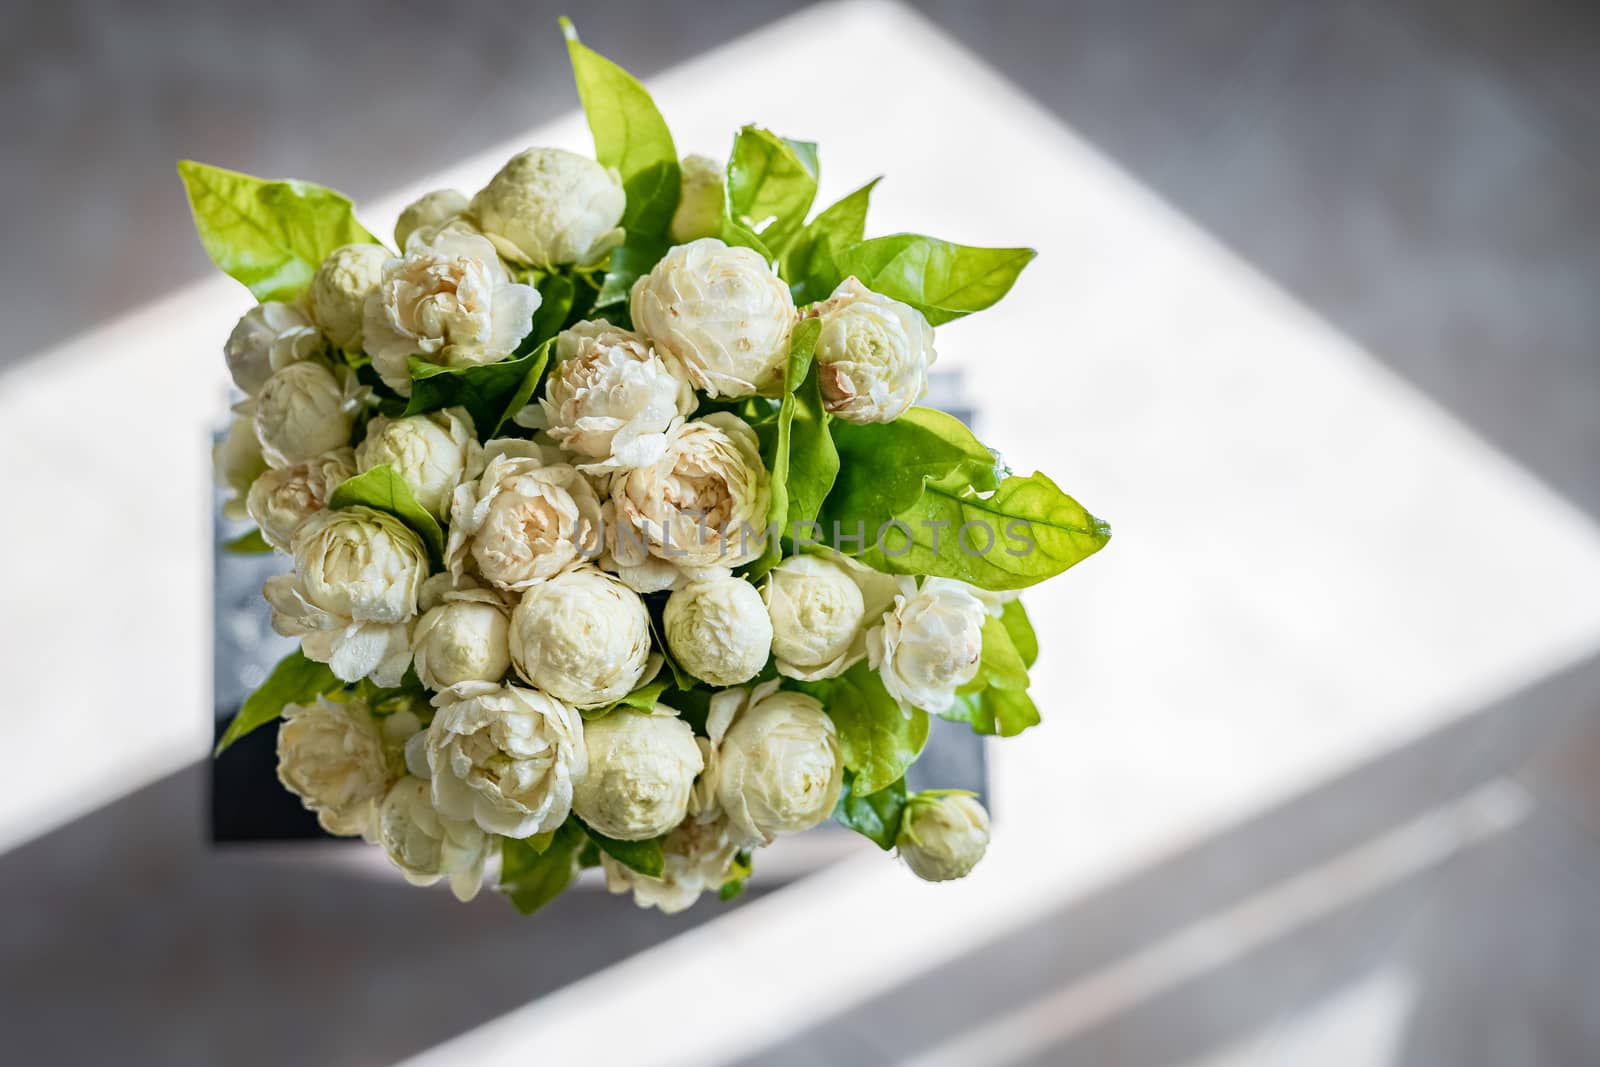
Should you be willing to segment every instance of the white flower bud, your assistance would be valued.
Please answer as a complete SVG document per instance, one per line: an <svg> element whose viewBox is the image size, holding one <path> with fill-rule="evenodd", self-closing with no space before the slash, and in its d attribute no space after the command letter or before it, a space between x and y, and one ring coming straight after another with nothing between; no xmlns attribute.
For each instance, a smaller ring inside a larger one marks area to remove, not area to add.
<svg viewBox="0 0 1600 1067"><path fill-rule="evenodd" d="M641 597L613 577L592 567L581 567L527 589L512 616L509 651L518 674L530 684L582 709L613 703L630 693L642 681L650 659L650 619Z"/></svg>
<svg viewBox="0 0 1600 1067"><path fill-rule="evenodd" d="M684 820L694 780L704 766L692 729L669 709L659 706L653 715L622 707L584 724L584 736L589 762L588 776L575 787L573 811L598 833L619 840L638 841L661 836Z"/></svg>
<svg viewBox="0 0 1600 1067"><path fill-rule="evenodd" d="M411 395L410 360L414 355L442 367L464 367L496 362L511 354L530 329L532 316L542 302L540 292L531 286L514 282L488 240L475 234L445 230L429 241L413 240L403 257L386 260L380 282L365 306L365 343L374 367L385 383L403 396Z"/></svg>
<svg viewBox="0 0 1600 1067"><path fill-rule="evenodd" d="M269 377L252 405L255 430L268 465L283 468L349 445L356 417L368 392L347 368L335 368L318 359L289 364Z"/></svg>
<svg viewBox="0 0 1600 1067"><path fill-rule="evenodd" d="M918 310L865 288L855 277L849 277L817 309L822 321L815 350L819 385L827 411L852 423L892 422L913 405L927 392L927 371L936 358L933 329Z"/></svg>
<svg viewBox="0 0 1600 1067"><path fill-rule="evenodd" d="M834 677L846 670L863 653L855 649L866 611L861 589L840 564L817 556L795 556L783 561L771 571L762 591L773 629L773 650L780 675L810 681Z"/></svg>
<svg viewBox="0 0 1600 1067"><path fill-rule="evenodd" d="M601 563L616 572L632 587L644 593L682 585L686 578L751 562L761 554L770 494L770 476L762 462L756 433L733 413L717 412L685 424L671 434L663 457L651 466L620 472L612 478L606 518L607 558Z"/></svg>
<svg viewBox="0 0 1600 1067"><path fill-rule="evenodd" d="M754 678L766 664L775 632L758 590L746 580L731 576L716 576L692 582L668 597L663 618L666 642L683 670L717 687L736 685Z"/></svg>
<svg viewBox="0 0 1600 1067"><path fill-rule="evenodd" d="M717 238L705 238L672 248L649 273L635 281L629 302L634 326L649 338L659 355L697 387L712 397L740 397L777 392L781 387L796 310L790 290L758 252L742 247L729 247Z"/></svg>
<svg viewBox="0 0 1600 1067"><path fill-rule="evenodd" d="M323 335L299 305L268 301L251 308L238 322L225 343L224 352L229 371L238 388L250 396L256 394L272 373L293 363L312 358L322 352Z"/></svg>
<svg viewBox="0 0 1600 1067"><path fill-rule="evenodd" d="M817 700L804 694L777 690L774 682L748 689L729 689L713 696L706 726L717 752L715 778L717 799L739 841L744 844L770 844L776 834L803 831L829 818L841 792L843 770L840 745L834 725Z"/></svg>
<svg viewBox="0 0 1600 1067"><path fill-rule="evenodd" d="M701 238L718 236L721 232L724 213L724 166L711 158L700 155L691 155L681 160L681 192L678 206L670 223L669 234L672 244L685 244Z"/></svg>
<svg viewBox="0 0 1600 1067"><path fill-rule="evenodd" d="M354 453L358 468L363 473L383 464L391 466L412 491L419 504L439 519L447 518L455 489L467 478L478 475L483 457L470 414L463 408L457 407L401 418L374 417L368 425L365 437Z"/></svg>
<svg viewBox="0 0 1600 1067"><path fill-rule="evenodd" d="M362 330L368 296L376 290L390 253L381 244L361 243L343 246L334 250L321 264L313 277L309 291L313 318L334 345L342 349L355 351L363 348Z"/></svg>
<svg viewBox="0 0 1600 1067"><path fill-rule="evenodd" d="M334 488L356 474L355 452L346 446L294 465L265 472L251 485L246 501L247 513L256 523L263 537L272 547L285 552L291 551L292 536L306 519L325 508Z"/></svg>
<svg viewBox="0 0 1600 1067"><path fill-rule="evenodd" d="M513 157L472 200L471 207L479 225L504 258L512 262L546 269L565 264L595 263L623 237L619 226L627 202L619 174L587 158L561 149L535 147Z"/></svg>
<svg viewBox="0 0 1600 1067"><path fill-rule="evenodd" d="M474 899L481 885L485 863L493 842L472 820L451 819L440 814L432 803L429 781L409 775L396 782L384 799L378 813L378 840L390 860L411 884L427 886L447 877L453 893L461 902Z"/></svg>
<svg viewBox="0 0 1600 1067"><path fill-rule="evenodd" d="M363 700L336 701L319 696L312 704L286 704L277 737L277 774L284 787L300 797L305 807L317 814L319 824L330 833L345 836L371 836L376 808L388 787L388 765L379 728Z"/></svg>
<svg viewBox="0 0 1600 1067"><path fill-rule="evenodd" d="M547 379L544 397L539 401L543 426L560 446L597 462L586 466L586 470L642 467L656 462L665 452L668 433L696 406L693 391L689 384L672 373L643 338L600 321L579 323L558 335L555 365Z"/></svg>
<svg viewBox="0 0 1600 1067"><path fill-rule="evenodd" d="M510 668L509 618L503 603L497 595L485 589L452 590L443 594L442 602L426 610L417 623L412 640L414 665L419 680L429 689L440 690L464 681L500 682Z"/></svg>
<svg viewBox="0 0 1600 1067"><path fill-rule="evenodd" d="M474 820L485 832L521 839L558 828L571 811L574 784L586 777L587 761L581 722L575 710L539 691L482 682L463 682L438 693L433 701L437 711L425 741L434 804L440 813L453 818Z"/></svg>
<svg viewBox="0 0 1600 1067"><path fill-rule="evenodd" d="M636 905L642 908L656 907L666 914L673 914L689 908L706 890L717 890L723 884L737 854L738 844L732 838L726 818L704 820L690 817L673 829L663 840L663 871L659 878L649 877L623 865L606 854L600 855L608 890L617 894L631 891Z"/></svg>
<svg viewBox="0 0 1600 1067"><path fill-rule="evenodd" d="M410 659L410 629L429 562L418 535L390 515L360 506L342 510L317 512L302 523L291 541L296 571L269 579L262 591L272 609L272 625L279 634L301 637L302 651L313 660L327 663L336 676L347 682L370 676L382 687L398 686Z"/></svg>
<svg viewBox="0 0 1600 1067"><path fill-rule="evenodd" d="M472 574L503 590L522 590L582 564L587 557L600 554L601 510L593 489L578 469L564 463L546 464L544 452L535 442L499 438L485 445L486 464L478 479L461 484L453 498L446 564L458 581Z"/></svg>
<svg viewBox="0 0 1600 1067"><path fill-rule="evenodd" d="M398 216L394 233L397 247L404 251L408 248L411 236L416 235L420 241L427 242L452 223L466 225L463 218L469 211L469 200L464 194L454 189L440 189L425 194L405 207Z"/></svg>
<svg viewBox="0 0 1600 1067"><path fill-rule="evenodd" d="M984 856L990 839L990 819L984 807L972 796L952 793L926 793L913 796L906 806L896 843L899 856L920 879L933 882L964 878Z"/></svg>
<svg viewBox="0 0 1600 1067"><path fill-rule="evenodd" d="M251 419L240 417L231 422L226 433L213 447L213 466L215 481L219 488L231 490L233 495L224 502L222 509L224 516L232 520L242 520L247 514L245 498L260 475L268 469Z"/></svg>
<svg viewBox="0 0 1600 1067"><path fill-rule="evenodd" d="M947 710L953 703L957 689L977 675L982 655L982 627L988 610L964 582L927 577L919 590L912 579L902 579L901 594L895 597L894 606L867 635L866 646L870 667L879 672L886 689L901 705L936 713Z"/></svg>

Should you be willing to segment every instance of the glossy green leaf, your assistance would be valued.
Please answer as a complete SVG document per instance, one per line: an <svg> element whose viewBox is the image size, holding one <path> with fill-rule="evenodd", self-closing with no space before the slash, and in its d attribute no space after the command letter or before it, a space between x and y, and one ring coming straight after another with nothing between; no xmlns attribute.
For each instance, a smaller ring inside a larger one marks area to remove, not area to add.
<svg viewBox="0 0 1600 1067"><path fill-rule="evenodd" d="M719 898L723 903L734 899L744 891L747 881L753 873L752 854L749 850L741 850L736 855L719 890Z"/></svg>
<svg viewBox="0 0 1600 1067"><path fill-rule="evenodd" d="M518 911L526 915L538 911L566 889L576 871L578 851L588 842L584 832L575 819L569 818L553 835L542 849L530 841L501 838L501 873L497 889L509 898Z"/></svg>
<svg viewBox="0 0 1600 1067"><path fill-rule="evenodd" d="M178 163L179 175L186 188L196 228L207 253L222 270L246 286L260 300L291 300L306 291L318 266L334 249L347 244L380 242L355 219L350 200L332 189L296 180L268 180L187 160Z"/></svg>
<svg viewBox="0 0 1600 1067"><path fill-rule="evenodd" d="M672 678L658 678L637 688L619 700L596 709L582 710L580 713L584 719L589 720L601 718L620 708L632 708L647 712L651 712L660 701L662 696L668 689L673 687Z"/></svg>
<svg viewBox="0 0 1600 1067"><path fill-rule="evenodd" d="M639 81L621 67L582 44L570 20L561 19L578 90L594 140L597 161L619 172L628 198L622 226L630 233L659 237L665 234L677 205L680 188L678 155L669 129L651 97Z"/></svg>
<svg viewBox="0 0 1600 1067"><path fill-rule="evenodd" d="M872 191L882 178L876 178L823 210L805 226L782 257L780 273L790 284L796 303L802 305L827 298L845 276L838 271L837 258L839 251L862 240Z"/></svg>
<svg viewBox="0 0 1600 1067"><path fill-rule="evenodd" d="M445 546L444 534L437 519L417 501L411 489L391 465L383 464L340 483L329 497L328 507L335 510L358 506L366 507L389 514L403 523L418 535L436 566L442 560Z"/></svg>
<svg viewBox="0 0 1600 1067"><path fill-rule="evenodd" d="M836 821L873 841L883 850L894 848L907 798L905 779L900 778L874 793L862 794L857 792L855 775L846 771L844 784L834 815Z"/></svg>
<svg viewBox="0 0 1600 1067"><path fill-rule="evenodd" d="M634 282L653 268L670 247L666 241L652 237L638 237L630 236L624 244L612 252L602 284L595 300L595 309L627 307Z"/></svg>
<svg viewBox="0 0 1600 1067"><path fill-rule="evenodd" d="M984 248L960 245L921 235L897 234L859 242L839 252L836 267L840 277L854 275L870 289L918 308L934 326L992 306L1008 292L1023 268L1037 255L1029 248Z"/></svg>
<svg viewBox="0 0 1600 1067"><path fill-rule="evenodd" d="M620 841L602 835L573 815L572 820L578 822L588 836L600 850L621 864L649 877L660 877L664 867L664 856L661 838L639 841Z"/></svg>
<svg viewBox="0 0 1600 1067"><path fill-rule="evenodd" d="M444 368L413 356L410 362L412 393L404 414L413 415L455 406L465 407L472 419L480 440L488 440L497 434L535 392L546 368L552 340L547 341L525 356L494 363L458 368Z"/></svg>
<svg viewBox="0 0 1600 1067"><path fill-rule="evenodd" d="M783 398L769 434L758 428L758 435L763 437L763 459L771 474L771 493L767 522L779 524L781 537L767 542L763 556L747 571L747 578L757 579L780 560L786 543L793 550L793 531L815 520L839 472L839 457L828 428L829 418L823 407L812 357L821 325L814 318L801 321L791 335Z"/></svg>
<svg viewBox="0 0 1600 1067"><path fill-rule="evenodd" d="M727 218L756 235L771 254L781 254L793 237L800 232L817 190L816 146L812 143L791 141L756 126L745 126L737 136L727 165L726 198Z"/></svg>
<svg viewBox="0 0 1600 1067"><path fill-rule="evenodd" d="M1001 620L1012 642L1022 659L1025 667L1031 668L1037 660L1039 652L1038 639L1025 609L1020 600L1014 599L1004 605Z"/></svg>
<svg viewBox="0 0 1600 1067"><path fill-rule="evenodd" d="M270 544L266 542L259 529L252 529L223 543L221 547L226 553L246 555L270 553L274 550Z"/></svg>
<svg viewBox="0 0 1600 1067"><path fill-rule="evenodd" d="M297 648L277 664L264 682L246 698L216 746L214 754L220 754L240 738L261 726L278 718L287 704L306 704L319 696L342 688L342 683L326 665L310 660Z"/></svg>
<svg viewBox="0 0 1600 1067"><path fill-rule="evenodd" d="M988 617L984 622L982 653L978 674L958 693L956 703L940 715L951 720L969 723L976 734L1013 736L1041 721L1038 710L1026 692L1029 682L1026 658L1011 636L1012 628L1003 618Z"/></svg>
<svg viewBox="0 0 1600 1067"><path fill-rule="evenodd" d="M885 788L901 777L921 752L928 738L929 720L925 711L914 708L908 716L889 694L877 674L862 660L828 685L822 704L838 729L845 768L855 772L855 786L864 796Z"/></svg>

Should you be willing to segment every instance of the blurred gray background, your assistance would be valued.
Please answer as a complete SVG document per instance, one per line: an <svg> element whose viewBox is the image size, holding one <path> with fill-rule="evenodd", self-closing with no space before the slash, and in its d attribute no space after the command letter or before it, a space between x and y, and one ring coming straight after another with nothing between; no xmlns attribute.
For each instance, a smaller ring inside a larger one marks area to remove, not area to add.
<svg viewBox="0 0 1600 1067"><path fill-rule="evenodd" d="M1064 3L914 4L1171 203L1594 517L1600 508L1600 4L1545 1ZM1443 790L1507 775L1528 788L1535 814L1496 844L1395 889L1050 1049L1039 1062L1148 1065L1187 1062L1385 958L1405 958L1423 978L1424 997L1398 1062L1431 1065L1583 1065L1600 1059L1600 664L1590 662L1339 780L963 961L982 977L954 996L934 978L900 988L750 1062L877 1064L910 1050L881 1045L885 1019L914 1023L930 1044L1030 990L1082 973L1435 803ZM19 359L207 273L172 166L178 156L274 175L309 175L365 199L575 106L554 5L535 0L500 3L83 3L9 6L0 57L0 191L8 250L0 262L1 375ZM392 1063L715 914L713 905L667 921L595 895L570 894L544 922L527 923L492 899L470 908L396 884L361 883L357 909L348 877L247 850L215 852L204 842L204 771L197 766L0 857L0 1045L11 1063ZM587 40L645 76L782 15L789 4L592 4L576 14ZM437 983L408 965L420 954L469 982Z"/></svg>

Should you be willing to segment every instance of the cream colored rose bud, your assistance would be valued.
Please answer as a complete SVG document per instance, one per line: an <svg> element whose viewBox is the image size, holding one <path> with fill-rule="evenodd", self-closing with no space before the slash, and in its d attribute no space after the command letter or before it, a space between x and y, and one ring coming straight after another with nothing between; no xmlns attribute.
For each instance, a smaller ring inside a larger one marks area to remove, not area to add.
<svg viewBox="0 0 1600 1067"><path fill-rule="evenodd" d="M926 393L928 368L935 362L934 330L918 310L865 288L855 277L849 277L819 307L821 326L815 351L819 384L827 411L852 423L888 423L899 417Z"/></svg>
<svg viewBox="0 0 1600 1067"><path fill-rule="evenodd" d="M590 566L565 573L527 589L513 614L510 638L511 657L518 673L532 685L581 708L595 707L616 702L638 686L647 668L651 649L649 615L641 598L615 578Z"/></svg>
<svg viewBox="0 0 1600 1067"><path fill-rule="evenodd" d="M323 350L323 335L299 305L268 301L251 308L237 323L226 342L224 349L227 365L236 385L245 393L255 395L272 373L290 364L314 357Z"/></svg>
<svg viewBox="0 0 1600 1067"><path fill-rule="evenodd" d="M472 200L471 210L483 232L508 261L548 269L562 264L592 264L622 240L622 231L618 228L627 202L619 174L586 157L556 148L533 148L513 157Z"/></svg>
<svg viewBox="0 0 1600 1067"><path fill-rule="evenodd" d="M988 609L965 583L948 579L926 578L918 589L912 579L901 579L901 593L895 597L894 606L867 635L866 646L870 667L879 672L887 692L903 705L937 713L948 709L955 700L956 690L976 675L982 658L982 628Z"/></svg>
<svg viewBox="0 0 1600 1067"><path fill-rule="evenodd" d="M384 265L390 256L389 251L379 244L363 243L343 246L334 250L317 269L310 286L312 317L335 346L352 351L363 349L363 324L367 298L378 287Z"/></svg>
<svg viewBox="0 0 1600 1067"><path fill-rule="evenodd" d="M378 810L378 840L390 860L411 884L426 886L446 877L457 900L473 900L481 886L483 870L493 842L472 820L451 819L438 813L432 802L429 781L408 775L392 786Z"/></svg>
<svg viewBox="0 0 1600 1067"><path fill-rule="evenodd" d="M629 301L634 327L648 337L664 360L674 361L693 386L713 397L742 397L757 394L774 395L781 387L790 334L797 316L791 292L758 252L742 247L731 247L714 238L705 238L672 248L648 274L636 280Z"/></svg>
<svg viewBox="0 0 1600 1067"><path fill-rule="evenodd" d="M773 629L773 650L780 674L802 680L816 680L837 676L851 665L851 652L864 619L864 600L859 586L838 562L813 556L793 556L772 569L762 591Z"/></svg>
<svg viewBox="0 0 1600 1067"><path fill-rule="evenodd" d="M469 209L469 200L464 194L454 189L442 189L426 193L403 209L397 219L394 234L397 247L405 252L412 236L417 235L421 241L428 241L445 227L462 219Z"/></svg>
<svg viewBox="0 0 1600 1067"><path fill-rule="evenodd" d="M419 503L437 518L447 519L454 491L465 479L476 475L481 468L481 453L470 414L464 408L459 407L394 419L378 416L369 422L364 439L354 452L357 465L363 473L381 465L390 465L408 486Z"/></svg>
<svg viewBox="0 0 1600 1067"><path fill-rule="evenodd" d="M724 213L724 166L711 158L700 155L691 155L680 161L681 189L679 202L670 225L669 236L673 244L683 244L702 238L718 236L721 232Z"/></svg>
<svg viewBox="0 0 1600 1067"><path fill-rule="evenodd" d="M896 844L899 856L920 879L934 882L958 879L966 876L984 856L990 839L990 822L987 810L969 794L915 794L906 806Z"/></svg>
<svg viewBox="0 0 1600 1067"><path fill-rule="evenodd" d="M667 914L674 914L691 906L706 891L720 889L738 852L738 844L732 839L726 818L701 819L690 816L669 832L663 841L663 871L659 878L644 875L602 853L601 860L608 890L615 894L631 892L636 905L641 908L655 907Z"/></svg>
<svg viewBox="0 0 1600 1067"><path fill-rule="evenodd" d="M361 408L364 391L346 368L335 368L318 359L288 365L268 378L254 402L254 427L268 465L284 468L349 445L357 414Z"/></svg>
<svg viewBox="0 0 1600 1067"><path fill-rule="evenodd" d="M695 408L694 394L687 382L672 373L641 336L600 321L578 323L559 335L556 347L557 360L548 378L540 405L543 426L559 446L592 460L585 470L644 467L660 459L668 444L668 432Z"/></svg>
<svg viewBox="0 0 1600 1067"><path fill-rule="evenodd" d="M223 515L232 520L242 520L247 514L246 498L255 482L268 468L251 420L240 416L231 422L226 433L213 447L213 466L215 482L219 488L230 490L233 495L223 503Z"/></svg>
<svg viewBox="0 0 1600 1067"><path fill-rule="evenodd" d="M712 698L707 728L716 751L716 796L738 839L745 844L769 844L778 833L799 832L821 823L831 815L841 790L843 770L840 745L835 726L816 699L804 694L777 690L775 682L749 689L728 689Z"/></svg>
<svg viewBox="0 0 1600 1067"><path fill-rule="evenodd" d="M663 619L667 644L683 670L715 686L738 685L756 676L765 665L772 647L774 629L758 591L749 582L729 575L694 581L671 595L666 604Z"/></svg>
<svg viewBox="0 0 1600 1067"><path fill-rule="evenodd" d="M277 774L284 787L299 796L307 809L316 813L320 825L330 833L346 836L371 836L377 807L388 788L388 766L381 733L364 700L334 701L322 696L309 704L287 704L277 738Z"/></svg>
<svg viewBox="0 0 1600 1067"><path fill-rule="evenodd" d="M510 668L508 613L497 595L485 589L445 592L442 603L427 610L418 621L413 637L414 666L419 679L428 689L441 690L464 681L500 682Z"/></svg>
<svg viewBox="0 0 1600 1067"><path fill-rule="evenodd" d="M292 538L302 523L312 515L325 508L334 489L356 474L355 453L349 448L340 448L291 466L267 471L251 485L246 501L247 513L256 523L263 537L272 547L285 552L291 551Z"/></svg>
<svg viewBox="0 0 1600 1067"><path fill-rule="evenodd" d="M660 706L654 714L621 708L583 725L589 763L588 776L574 789L574 812L598 833L619 840L645 840L663 835L685 819L691 788L703 765L692 729L669 709Z"/></svg>

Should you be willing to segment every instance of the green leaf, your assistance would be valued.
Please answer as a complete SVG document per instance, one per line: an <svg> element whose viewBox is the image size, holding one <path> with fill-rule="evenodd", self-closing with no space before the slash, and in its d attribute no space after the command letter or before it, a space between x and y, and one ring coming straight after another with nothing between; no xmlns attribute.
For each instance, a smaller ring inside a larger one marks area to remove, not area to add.
<svg viewBox="0 0 1600 1067"><path fill-rule="evenodd" d="M271 545L266 542L259 529L252 529L240 535L223 543L222 547L223 551L233 554L265 554L274 551Z"/></svg>
<svg viewBox="0 0 1600 1067"><path fill-rule="evenodd" d="M1042 474L998 478L1000 467L994 455L954 418L925 408L914 408L894 423L857 426L837 420L831 423L841 471L820 515L825 526L836 522L849 535L864 532L868 547L861 554L862 561L883 572L956 578L989 590L1021 589L1059 573L1099 550L1109 539L1111 530Z"/></svg>
<svg viewBox="0 0 1600 1067"><path fill-rule="evenodd" d="M648 273L665 254L670 245L659 238L630 236L623 245L612 251L601 288L595 300L595 308L601 309L628 304L634 282L641 276Z"/></svg>
<svg viewBox="0 0 1600 1067"><path fill-rule="evenodd" d="M745 126L737 135L727 166L727 179L725 189L727 218L759 238L766 251L779 255L802 227L817 190L816 146L812 143L790 141L758 127Z"/></svg>
<svg viewBox="0 0 1600 1067"><path fill-rule="evenodd" d="M247 697L217 744L213 755L219 755L236 741L257 728L278 718L286 705L307 703L319 696L340 689L343 684L326 665L310 660L297 648L277 664L262 685Z"/></svg>
<svg viewBox="0 0 1600 1067"><path fill-rule="evenodd" d="M875 793L899 779L922 751L928 737L929 719L924 711L914 708L908 717L888 693L877 675L862 660L832 682L822 703L839 730L844 766L855 773L855 787L864 795Z"/></svg>
<svg viewBox="0 0 1600 1067"><path fill-rule="evenodd" d="M355 220L350 200L337 192L315 184L292 180L266 180L184 159L177 168L185 186L198 233L209 256L226 273L242 283L261 301L294 299L306 290L320 263L337 247L358 243L381 243Z"/></svg>
<svg viewBox="0 0 1600 1067"><path fill-rule="evenodd" d="M329 497L328 508L336 510L357 506L370 508L390 515L403 523L418 535L436 566L442 561L445 543L443 531L437 519L417 501L411 489L391 465L382 464L339 484Z"/></svg>
<svg viewBox="0 0 1600 1067"><path fill-rule="evenodd" d="M725 879L719 890L719 898L723 903L734 899L744 891L747 881L753 873L752 860L752 853L747 850L741 850L736 855L726 874Z"/></svg>
<svg viewBox="0 0 1600 1067"><path fill-rule="evenodd" d="M839 472L839 456L828 428L830 419L824 410L812 357L821 326L817 319L806 319L792 330L783 396L771 435L764 435L764 461L771 472L771 493L767 523L778 523L782 531L780 540L768 540L762 557L746 573L753 581L781 560L785 543L793 549L793 531L800 525L815 520Z"/></svg>
<svg viewBox="0 0 1600 1067"><path fill-rule="evenodd" d="M903 777L872 794L857 794L854 775L846 771L843 788L834 815L836 821L873 841L883 850L894 848L907 798L906 786Z"/></svg>
<svg viewBox="0 0 1600 1067"><path fill-rule="evenodd" d="M571 21L562 17L560 23L567 42L575 80L593 137L598 162L619 171L628 200L622 224L628 232L658 237L665 234L677 205L680 188L678 155L667 125L646 89L624 69L580 43Z"/></svg>
<svg viewBox="0 0 1600 1067"><path fill-rule="evenodd" d="M1011 636L1011 628L1003 618L988 617L983 626L982 656L978 673L958 694L956 703L940 715L946 719L969 723L976 734L1013 736L1041 721L1038 710L1026 692L1029 683L1026 658Z"/></svg>
<svg viewBox="0 0 1600 1067"><path fill-rule="evenodd" d="M854 275L868 288L917 308L936 326L993 305L1007 293L1021 271L1037 254L1029 248L984 248L964 246L921 235L899 234L862 241L840 251L835 266L840 277Z"/></svg>
<svg viewBox="0 0 1600 1067"><path fill-rule="evenodd" d="M627 707L651 713L667 689L672 688L672 680L668 678L659 678L636 689L617 701L595 709L583 710L579 713L587 720L602 718L618 708Z"/></svg>
<svg viewBox="0 0 1600 1067"><path fill-rule="evenodd" d="M530 841L502 837L501 852L502 864L498 890L507 896L521 914L531 914L546 905L565 889L575 873L577 852L587 843L584 832L574 819L569 818L554 834L542 849Z"/></svg>
<svg viewBox="0 0 1600 1067"><path fill-rule="evenodd" d="M495 363L452 369L439 366L413 356L410 362L412 393L404 414L413 415L455 406L465 407L472 418L481 441L494 437L535 392L548 360L551 341L547 341L525 356Z"/></svg>
<svg viewBox="0 0 1600 1067"><path fill-rule="evenodd" d="M836 258L840 250L863 240L871 192L882 178L876 178L821 212L807 224L782 257L780 275L790 283L797 304L806 304L827 298L845 276L838 271Z"/></svg>
<svg viewBox="0 0 1600 1067"><path fill-rule="evenodd" d="M541 302L532 319L530 331L520 344L516 356L520 357L536 351L538 347L557 335L565 327L576 296L576 285L571 275L564 273L552 273L545 276L537 286L541 295Z"/></svg>
<svg viewBox="0 0 1600 1067"><path fill-rule="evenodd" d="M1020 600L1012 600L1004 604L1001 620L1012 642L1022 659L1026 667L1031 668L1038 659L1039 647L1037 637L1024 607Z"/></svg>
<svg viewBox="0 0 1600 1067"><path fill-rule="evenodd" d="M618 862L646 876L659 878L664 868L664 858L661 838L639 841L622 841L603 836L573 815L572 820L579 824L598 848Z"/></svg>

